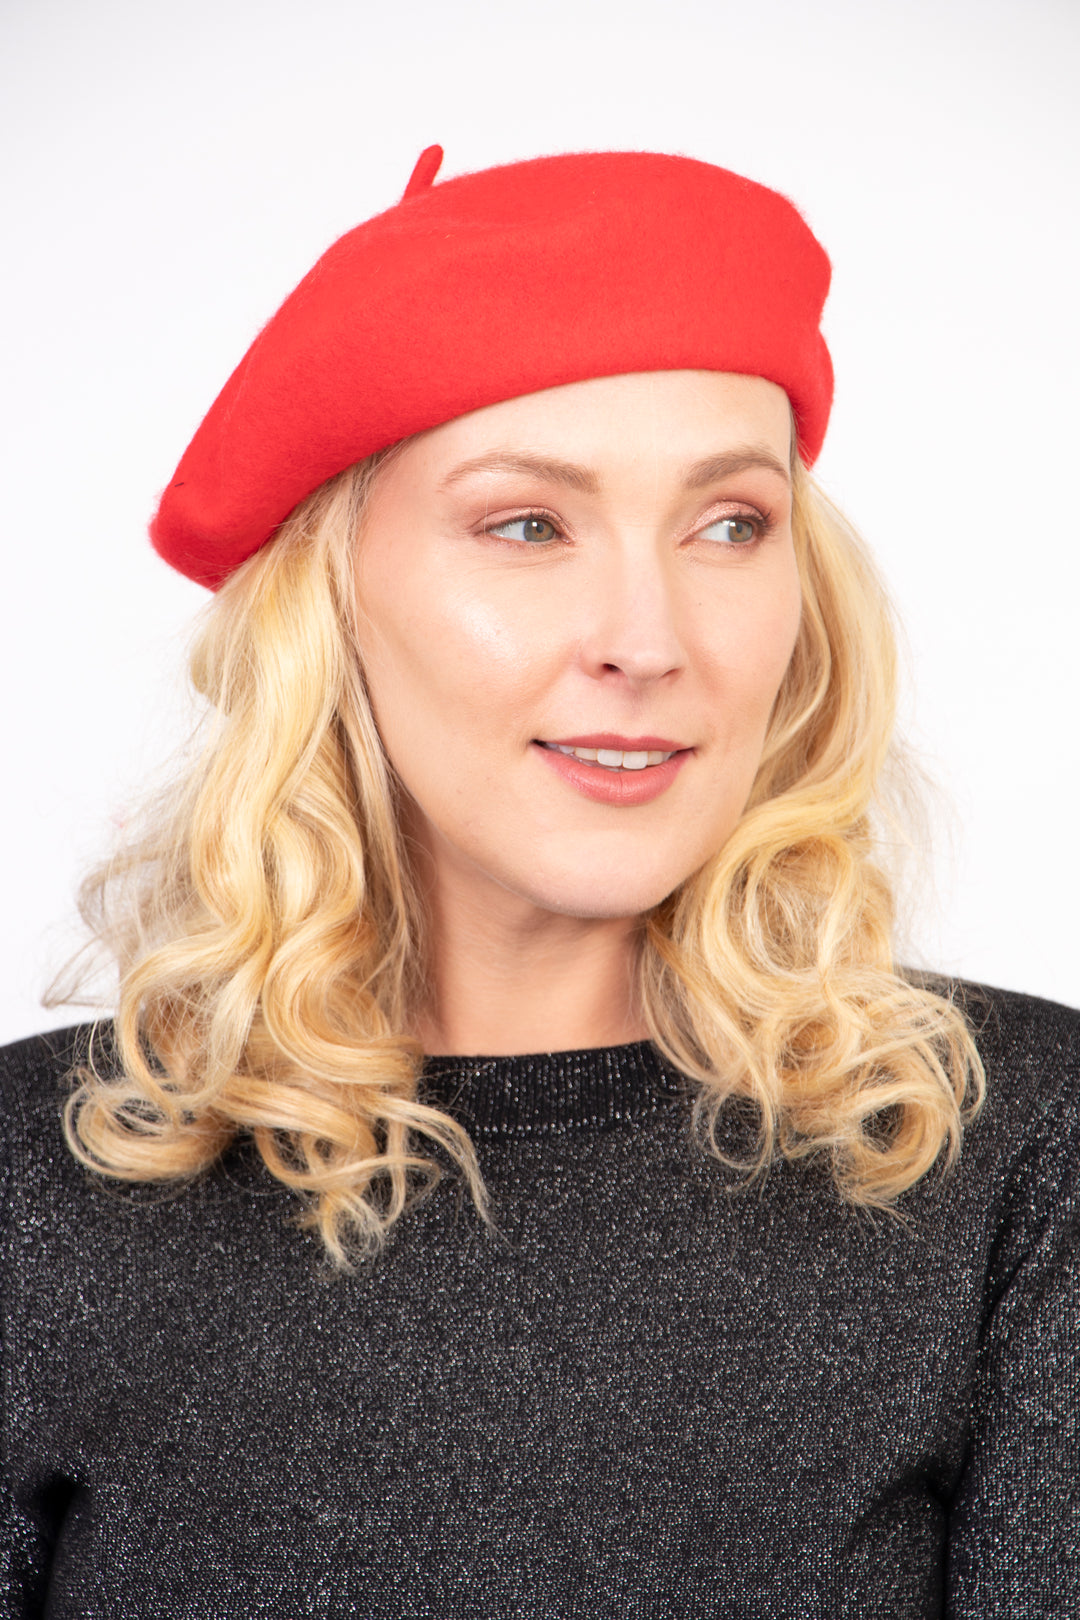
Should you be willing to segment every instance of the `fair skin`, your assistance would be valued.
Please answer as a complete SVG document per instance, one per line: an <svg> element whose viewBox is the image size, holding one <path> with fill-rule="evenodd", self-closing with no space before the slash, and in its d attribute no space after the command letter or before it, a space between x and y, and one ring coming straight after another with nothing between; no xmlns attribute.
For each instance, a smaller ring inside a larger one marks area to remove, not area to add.
<svg viewBox="0 0 1080 1620"><path fill-rule="evenodd" d="M406 792L406 825L431 917L431 986L414 1031L431 1053L492 1055L601 1046L640 1039L646 1032L632 991L641 917L721 848L745 807L760 760L769 716L796 640L801 592L791 530L790 409L783 390L761 378L683 370L593 379L510 400L457 418L411 441L379 472L357 552L356 583L361 654L380 736Z"/></svg>

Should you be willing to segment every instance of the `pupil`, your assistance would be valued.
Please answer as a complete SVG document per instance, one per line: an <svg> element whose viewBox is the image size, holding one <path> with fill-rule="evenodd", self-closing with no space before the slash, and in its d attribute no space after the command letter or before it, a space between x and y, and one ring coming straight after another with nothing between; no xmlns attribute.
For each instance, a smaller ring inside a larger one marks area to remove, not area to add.
<svg viewBox="0 0 1080 1620"><path fill-rule="evenodd" d="M545 520L533 519L527 521L526 529L529 538L539 540L543 540L547 536L542 532L551 526Z"/></svg>

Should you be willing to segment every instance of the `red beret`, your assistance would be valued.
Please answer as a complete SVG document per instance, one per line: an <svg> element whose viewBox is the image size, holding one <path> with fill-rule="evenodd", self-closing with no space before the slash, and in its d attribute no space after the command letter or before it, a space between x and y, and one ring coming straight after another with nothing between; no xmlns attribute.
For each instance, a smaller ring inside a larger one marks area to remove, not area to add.
<svg viewBox="0 0 1080 1620"><path fill-rule="evenodd" d="M260 332L199 427L162 499L149 531L156 550L178 570L212 588L267 541L296 505L324 481L378 449L485 405L591 377L667 369L707 369L764 376L786 390L794 410L802 455L811 462L821 449L832 397L832 367L818 324L831 275L828 258L794 206L778 193L722 168L687 157L632 151L554 155L483 170L432 185L443 153L435 146L423 152L401 202L334 242Z"/></svg>

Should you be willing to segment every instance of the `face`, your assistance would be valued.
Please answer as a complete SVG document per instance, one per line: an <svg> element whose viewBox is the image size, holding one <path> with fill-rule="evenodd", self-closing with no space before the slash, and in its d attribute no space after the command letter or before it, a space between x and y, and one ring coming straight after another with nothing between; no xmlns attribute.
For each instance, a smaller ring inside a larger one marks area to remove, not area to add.
<svg viewBox="0 0 1080 1620"><path fill-rule="evenodd" d="M487 902L586 918L635 917L664 898L723 846L745 807L760 759L770 712L794 647L800 615L800 587L791 530L790 415L786 394L762 378L685 370L589 380L515 399L460 417L416 439L380 469L357 548L356 585L361 652L380 737L408 795L409 830L427 853L436 882L453 883Z"/></svg>

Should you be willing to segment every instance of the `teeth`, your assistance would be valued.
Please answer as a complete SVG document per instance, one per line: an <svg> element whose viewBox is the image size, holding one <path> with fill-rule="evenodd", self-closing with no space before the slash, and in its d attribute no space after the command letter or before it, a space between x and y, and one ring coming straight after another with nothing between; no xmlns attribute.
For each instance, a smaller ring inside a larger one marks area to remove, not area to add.
<svg viewBox="0 0 1080 1620"><path fill-rule="evenodd" d="M639 770L662 763L672 757L673 752L651 751L628 751L582 748L560 745L547 744L547 746L572 757L610 769Z"/></svg>

